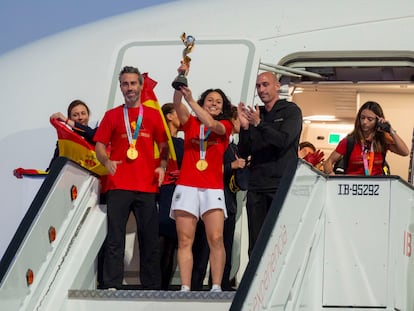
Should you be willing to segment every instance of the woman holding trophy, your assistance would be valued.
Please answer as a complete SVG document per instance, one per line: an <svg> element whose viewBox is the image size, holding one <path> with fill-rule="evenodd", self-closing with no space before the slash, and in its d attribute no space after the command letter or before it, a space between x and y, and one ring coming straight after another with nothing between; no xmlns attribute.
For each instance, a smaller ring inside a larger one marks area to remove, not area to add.
<svg viewBox="0 0 414 311"><path fill-rule="evenodd" d="M184 153L180 175L177 184L173 197L170 216L176 220L176 224L178 239L178 260L181 282L181 291L189 291L190 287L193 262L192 245L198 220L200 216L205 225L206 235L210 250L210 265L212 277L212 292L221 292L221 284L225 261L225 251L223 241L223 232L224 220L227 216L224 196L223 169L223 156L228 144L230 135L232 131L231 114L231 103L222 90L218 89L209 89L203 92L197 102L193 99L191 90L187 87L185 82L175 87L173 103L184 132ZM188 58L184 58L178 70L180 79L188 72L189 66ZM182 102L183 96L195 115L194 117Z"/></svg>

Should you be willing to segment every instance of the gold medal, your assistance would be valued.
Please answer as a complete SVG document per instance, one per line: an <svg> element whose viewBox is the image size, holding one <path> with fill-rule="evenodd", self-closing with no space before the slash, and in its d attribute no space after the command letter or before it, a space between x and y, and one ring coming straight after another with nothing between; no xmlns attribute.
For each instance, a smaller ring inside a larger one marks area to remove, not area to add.
<svg viewBox="0 0 414 311"><path fill-rule="evenodd" d="M130 147L127 151L127 157L131 160L135 160L138 156L138 152L134 147Z"/></svg>
<svg viewBox="0 0 414 311"><path fill-rule="evenodd" d="M202 159L200 160L196 163L196 167L199 171L203 171L207 169L208 165L208 162L206 160Z"/></svg>

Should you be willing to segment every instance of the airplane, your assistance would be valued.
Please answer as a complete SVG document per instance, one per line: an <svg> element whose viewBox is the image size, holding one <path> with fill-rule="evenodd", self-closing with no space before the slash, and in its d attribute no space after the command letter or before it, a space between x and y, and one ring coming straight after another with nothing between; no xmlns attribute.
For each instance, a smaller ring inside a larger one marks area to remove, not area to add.
<svg viewBox="0 0 414 311"><path fill-rule="evenodd" d="M48 37L0 56L0 81L4 115L1 125L0 188L3 216L0 221L0 254L4 254L16 230L42 183L29 178L17 180L12 173L15 168L24 167L44 169L50 161L56 140L56 133L47 120L53 112L66 110L68 103L78 97L90 106L94 122L98 122L106 110L122 103L117 74L124 65L134 65L158 82L155 91L161 104L172 100L171 84L182 56L183 44L180 37L183 32L195 36L195 47L191 54L191 71L188 77L193 94L199 94L209 87L220 87L230 97L233 103L244 102L250 105L261 104L255 93L256 74L264 70L273 71L280 76L283 93L302 108L304 119L302 139L311 141L327 155L334 149L340 138L351 130L358 107L368 100L379 101L387 118L409 146L413 136L413 122L408 116L413 114L411 99L414 92L414 44L409 40L414 24L414 9L408 0L399 0L392 2L357 1L337 2L322 0L288 3L277 0L241 1L230 0L218 1L180 0L144 9L103 20ZM409 182L410 159L388 154L387 158L393 174ZM243 240L240 251L240 267L237 274L240 280L248 263Z"/></svg>

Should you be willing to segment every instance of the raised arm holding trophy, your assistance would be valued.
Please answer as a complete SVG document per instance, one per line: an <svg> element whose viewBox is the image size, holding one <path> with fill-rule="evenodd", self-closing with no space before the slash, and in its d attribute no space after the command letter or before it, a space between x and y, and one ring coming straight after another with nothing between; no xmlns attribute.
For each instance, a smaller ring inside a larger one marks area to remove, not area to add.
<svg viewBox="0 0 414 311"><path fill-rule="evenodd" d="M182 60L185 64L189 64L191 60L191 59L188 55L192 50L194 46L195 41L194 37L190 35L188 36L184 33L181 35L181 39L185 47L182 53L183 58ZM181 71L179 74L172 83L173 88L178 90L181 86L188 86L187 77L186 79L185 71Z"/></svg>
<svg viewBox="0 0 414 311"><path fill-rule="evenodd" d="M210 263L212 279L212 291L220 291L226 256L223 241L224 220L227 216L223 186L223 164L224 152L227 147L232 130L231 115L231 102L221 89L208 89L202 93L198 101L193 98L191 90L187 85L186 73L188 73L190 59L187 55L192 49L194 45L194 38L185 34L181 37L186 47L183 52L183 59L178 70L179 74L172 84L175 89L173 99L174 107L184 133L184 152L180 174L174 193L170 213L170 217L176 220L176 224L178 239L178 262L182 287L181 291L189 291L191 287L193 260L192 246L195 236L197 222L201 217L204 223L210 254ZM182 101L183 98L191 110L191 113L187 107Z"/></svg>

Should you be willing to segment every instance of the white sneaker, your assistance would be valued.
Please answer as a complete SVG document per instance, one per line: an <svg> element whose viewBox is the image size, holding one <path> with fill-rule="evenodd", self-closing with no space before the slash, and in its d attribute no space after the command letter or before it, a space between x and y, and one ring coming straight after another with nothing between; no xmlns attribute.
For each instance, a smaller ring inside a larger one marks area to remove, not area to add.
<svg viewBox="0 0 414 311"><path fill-rule="evenodd" d="M188 286L184 285L182 285L181 288L181 290L179 291L184 292L190 292L190 288Z"/></svg>
<svg viewBox="0 0 414 311"><path fill-rule="evenodd" d="M216 284L214 284L211 289L210 292L222 292L221 286Z"/></svg>

